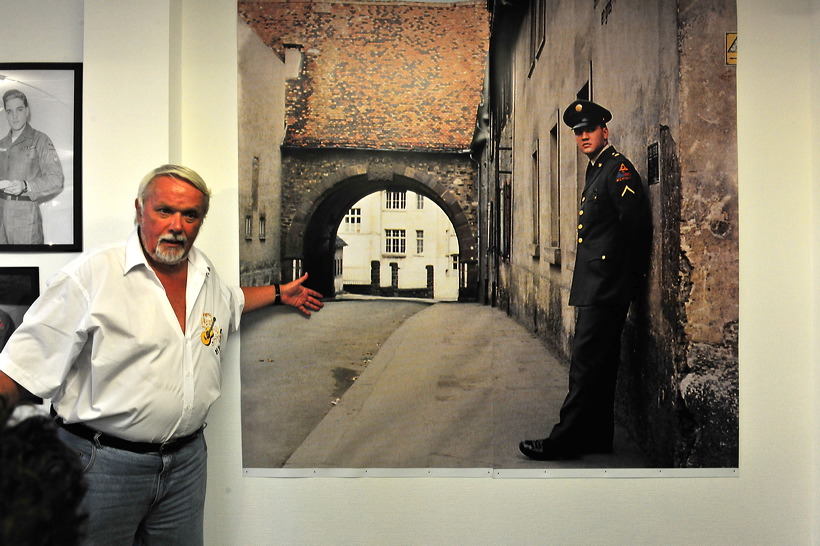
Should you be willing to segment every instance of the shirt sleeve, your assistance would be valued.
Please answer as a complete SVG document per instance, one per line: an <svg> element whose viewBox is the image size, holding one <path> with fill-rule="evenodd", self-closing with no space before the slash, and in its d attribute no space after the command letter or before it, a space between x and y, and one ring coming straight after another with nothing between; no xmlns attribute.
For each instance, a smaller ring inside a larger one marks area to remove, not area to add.
<svg viewBox="0 0 820 546"><path fill-rule="evenodd" d="M645 200L644 189L641 177L630 162L620 156L615 163L616 167L610 181L609 188L610 198L617 210L621 222L628 230L630 234L639 230L643 224L645 212L644 207Z"/></svg>
<svg viewBox="0 0 820 546"><path fill-rule="evenodd" d="M232 297L231 302L233 314L232 327L232 331L236 331L238 329L245 303L244 293L240 287L231 287L230 290Z"/></svg>
<svg viewBox="0 0 820 546"><path fill-rule="evenodd" d="M57 152L51 140L46 134L38 133L35 143L35 148L37 153L39 169L37 175L30 179L25 180L29 189L27 195L35 200L45 196L57 193L62 189L64 181L64 175L61 163Z"/></svg>
<svg viewBox="0 0 820 546"><path fill-rule="evenodd" d="M624 158L620 157L616 163L617 167L610 183L610 197L617 210L625 244L628 250L630 267L636 274L644 275L648 268L648 262L651 249L652 229L648 198L642 179L632 164Z"/></svg>
<svg viewBox="0 0 820 546"><path fill-rule="evenodd" d="M51 282L44 292L27 311L21 324L11 337L0 355L0 369L26 389L36 395L45 398L53 398L60 388L77 354L84 349L88 334L82 329L88 309L88 296L71 277L61 272Z"/></svg>

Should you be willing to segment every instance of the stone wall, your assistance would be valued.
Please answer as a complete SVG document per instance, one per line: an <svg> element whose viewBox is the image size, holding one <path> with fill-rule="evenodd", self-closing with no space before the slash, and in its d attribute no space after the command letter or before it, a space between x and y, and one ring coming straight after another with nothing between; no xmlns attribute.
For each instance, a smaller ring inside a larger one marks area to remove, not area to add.
<svg viewBox="0 0 820 546"><path fill-rule="evenodd" d="M283 234L288 231L300 206L313 200L311 193L319 184L330 177L339 178L340 173L368 172L368 182L357 186L354 193L365 195L395 184L395 172L408 173L410 178L415 176L420 184L429 179L435 181L457 198L461 209L472 224L476 223L477 190L475 182L476 176L476 166L466 154L444 154L401 152L384 152L359 150L295 149L286 149L283 153L282 180L282 192L283 202L281 220ZM443 195L432 198L440 205ZM344 197L349 200L353 198L352 194Z"/></svg>

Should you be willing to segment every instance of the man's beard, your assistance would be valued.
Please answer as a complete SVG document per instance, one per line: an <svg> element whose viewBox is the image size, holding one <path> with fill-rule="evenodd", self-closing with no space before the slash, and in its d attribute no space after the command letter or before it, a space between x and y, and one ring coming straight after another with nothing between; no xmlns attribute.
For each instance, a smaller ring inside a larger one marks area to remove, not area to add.
<svg viewBox="0 0 820 546"><path fill-rule="evenodd" d="M166 265L176 265L182 261L186 256L186 250L185 245L187 242L187 237L183 234L177 235L168 235L159 238L152 257L157 262ZM161 245L164 241L183 244L183 248L163 248Z"/></svg>

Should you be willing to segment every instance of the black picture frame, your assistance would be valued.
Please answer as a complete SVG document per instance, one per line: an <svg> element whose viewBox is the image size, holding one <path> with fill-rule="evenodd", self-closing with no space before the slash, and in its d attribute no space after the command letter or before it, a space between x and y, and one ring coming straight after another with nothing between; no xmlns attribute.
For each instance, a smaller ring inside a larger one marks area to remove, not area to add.
<svg viewBox="0 0 820 546"><path fill-rule="evenodd" d="M43 232L43 243L11 242L4 236L5 231L0 232L0 252L78 252L82 250L82 87L83 63L0 63L0 99L8 90L17 89L26 96L29 109L28 123L32 128L45 134L53 144L63 171L62 188L35 196L35 200L42 216ZM8 177L8 148L3 145L10 132L9 120L3 103L3 112L0 116L0 183ZM3 207L8 199L0 199L0 219L2 219Z"/></svg>

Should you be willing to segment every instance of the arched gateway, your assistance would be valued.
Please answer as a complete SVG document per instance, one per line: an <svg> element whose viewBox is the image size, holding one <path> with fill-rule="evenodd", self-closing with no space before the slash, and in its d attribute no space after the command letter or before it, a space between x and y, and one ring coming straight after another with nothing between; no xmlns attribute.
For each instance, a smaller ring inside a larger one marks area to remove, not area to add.
<svg viewBox="0 0 820 546"><path fill-rule="evenodd" d="M460 254L459 260L467 268L465 281L459 290L459 299L471 299L476 294L477 276L477 244L476 223L466 211L466 203L445 183L427 173L419 172L411 167L381 163L377 164L360 164L344 167L318 181L309 191L303 192L289 226L285 228L282 262L286 266L296 260L301 260L302 269L309 273L309 285L325 294L334 294L334 261L335 245L338 227L352 205L368 194L386 189L411 191L427 197L442 209L451 221L459 243Z"/></svg>

